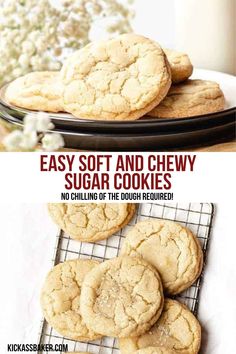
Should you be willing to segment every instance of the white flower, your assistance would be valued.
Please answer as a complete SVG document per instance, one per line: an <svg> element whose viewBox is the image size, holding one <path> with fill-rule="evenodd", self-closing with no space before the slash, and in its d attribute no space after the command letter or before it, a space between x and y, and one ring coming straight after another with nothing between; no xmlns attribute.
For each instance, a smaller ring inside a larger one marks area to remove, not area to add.
<svg viewBox="0 0 236 354"><path fill-rule="evenodd" d="M7 135L3 140L3 144L5 147L7 151L14 151L19 150L23 139L23 132L18 130L15 130Z"/></svg>
<svg viewBox="0 0 236 354"><path fill-rule="evenodd" d="M38 142L38 137L36 132L34 131L25 133L23 133L23 137L21 142L20 144L20 148L23 150L31 150L35 148Z"/></svg>
<svg viewBox="0 0 236 354"><path fill-rule="evenodd" d="M22 53L28 56L29 57L35 54L36 49L33 43L29 41L26 41L22 43Z"/></svg>
<svg viewBox="0 0 236 354"><path fill-rule="evenodd" d="M27 132L27 133L17 130L15 130L9 134L4 138L3 143L7 151L27 150L31 150L35 148L38 142L37 132Z"/></svg>
<svg viewBox="0 0 236 354"><path fill-rule="evenodd" d="M37 122L36 118L36 114L27 114L24 118L24 133L28 133L36 131Z"/></svg>
<svg viewBox="0 0 236 354"><path fill-rule="evenodd" d="M48 133L47 135L46 133L42 139L42 146L43 150L48 151L53 151L58 150L58 149L63 147L64 145L64 140L62 136L60 134L56 133Z"/></svg>
<svg viewBox="0 0 236 354"><path fill-rule="evenodd" d="M0 0L0 50L1 54L0 59L0 87L3 83L25 74L31 71L40 71L52 69L59 70L65 58L73 51L87 44L91 39L91 34L94 26L103 27L104 31L100 31L99 33L109 32L109 36L113 36L114 34L127 32L131 31L130 21L131 17L130 8L126 0L66 0L62 1L54 0L26 0L22 1L10 0ZM115 25L111 26L108 19L114 19Z"/></svg>
<svg viewBox="0 0 236 354"><path fill-rule="evenodd" d="M23 131L16 130L7 135L3 141L3 143L7 151L15 151L20 150L27 151L36 150L38 144L41 137L42 145L42 150L51 151L55 151L64 146L64 139L60 134L56 133L52 133L42 134L46 131L54 128L54 126L50 119L49 114L42 112L37 113L27 114L24 119L24 124ZM37 151L41 151L38 148Z"/></svg>
<svg viewBox="0 0 236 354"><path fill-rule="evenodd" d="M54 128L54 124L52 123L51 122L50 118L48 114L43 112L39 112L37 115L37 122L36 131L39 132L44 132L48 130L50 130Z"/></svg>
<svg viewBox="0 0 236 354"><path fill-rule="evenodd" d="M52 123L48 114L44 112L37 112L39 113L35 113L27 114L24 118L24 132L27 133L35 131L36 132L44 132L48 130L50 130L54 128L54 124Z"/></svg>
<svg viewBox="0 0 236 354"><path fill-rule="evenodd" d="M26 54L22 54L19 58L19 62L22 67L25 68L23 67L28 67L29 63L29 58Z"/></svg>

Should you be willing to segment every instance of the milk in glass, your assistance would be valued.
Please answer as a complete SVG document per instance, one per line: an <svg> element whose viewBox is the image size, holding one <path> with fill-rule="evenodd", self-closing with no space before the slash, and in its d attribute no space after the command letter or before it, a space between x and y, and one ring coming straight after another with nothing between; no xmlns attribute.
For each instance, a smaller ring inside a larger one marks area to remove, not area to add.
<svg viewBox="0 0 236 354"><path fill-rule="evenodd" d="M220 71L232 74L236 74L236 0L175 0L176 22L175 27L176 45L176 49L184 51L188 53L195 67Z"/></svg>

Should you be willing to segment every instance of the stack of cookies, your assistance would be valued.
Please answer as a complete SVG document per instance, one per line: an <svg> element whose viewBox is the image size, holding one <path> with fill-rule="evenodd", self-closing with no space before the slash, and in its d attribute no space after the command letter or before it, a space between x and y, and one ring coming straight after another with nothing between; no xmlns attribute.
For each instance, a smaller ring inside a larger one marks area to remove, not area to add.
<svg viewBox="0 0 236 354"><path fill-rule="evenodd" d="M75 117L96 120L136 120L146 115L156 118L170 118L187 117L206 114L224 109L224 96L218 84L214 82L201 80L193 80L189 79L193 71L193 67L187 54L179 53L172 50L162 49L158 43L142 36L131 33L121 35L115 38L104 41L93 42L71 55L65 62L60 72L34 72L19 78L8 85L5 96L10 104L36 111L60 112L62 111L70 113Z"/></svg>
<svg viewBox="0 0 236 354"><path fill-rule="evenodd" d="M59 333L65 337L77 341L91 341L106 336L119 338L120 350L122 354L163 354L168 353L197 354L200 348L201 338L201 328L198 321L185 305L170 298L190 287L200 275L202 269L203 257L202 250L198 240L189 229L175 222L152 218L138 223L131 228L125 238L119 257L101 262L90 259L78 259L68 260L55 266L47 276L41 294L41 303L44 315L49 324ZM49 212L55 222L68 234L73 238L81 241L92 242L106 238L128 223L135 212L135 204L94 204L49 204Z"/></svg>

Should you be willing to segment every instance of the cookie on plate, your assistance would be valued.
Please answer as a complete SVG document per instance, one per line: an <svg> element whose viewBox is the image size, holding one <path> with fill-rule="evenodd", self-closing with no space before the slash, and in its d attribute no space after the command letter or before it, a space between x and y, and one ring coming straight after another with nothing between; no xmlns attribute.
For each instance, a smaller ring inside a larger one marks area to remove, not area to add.
<svg viewBox="0 0 236 354"><path fill-rule="evenodd" d="M198 240L189 229L175 222L161 219L154 219L152 218L147 220L137 223L127 234L121 250L121 254L136 257L141 257L153 265L158 271L162 279L164 291L173 295L181 292L191 286L201 273L203 261L203 253L200 244Z"/></svg>
<svg viewBox="0 0 236 354"><path fill-rule="evenodd" d="M81 291L81 312L86 325L94 331L107 336L119 337L136 336L145 333L156 321L160 317L163 306L163 294L161 281L158 272L148 263L144 260L131 257L118 257L101 263L89 272L84 280Z"/></svg>
<svg viewBox="0 0 236 354"><path fill-rule="evenodd" d="M171 76L170 67L166 57L163 51L159 45L151 40L142 36L131 33L121 35L105 41L93 42L72 54L64 64L61 71L61 75L64 85L63 104L66 111L72 113L75 117L82 118L100 120L134 120L139 118L151 110L166 96L171 84Z"/></svg>
<svg viewBox="0 0 236 354"><path fill-rule="evenodd" d="M178 83L182 82L186 80L191 76L193 71L193 67L191 62L187 54L173 50L169 49L163 49L165 53L170 64L171 69L172 81L174 83Z"/></svg>
<svg viewBox="0 0 236 354"><path fill-rule="evenodd" d="M87 341L101 338L101 335L94 332L86 326L81 316L80 299L81 288L84 278L88 272L90 272L99 262L93 260L77 259L75 260L69 260L55 266L48 274L44 283L41 294L41 306L45 317L48 323L59 333L69 339Z"/></svg>
<svg viewBox="0 0 236 354"><path fill-rule="evenodd" d="M31 110L40 111L53 112L57 112L64 111L62 104L62 95L63 87L60 81L58 72L53 72L45 71L43 72L33 72L26 75L18 78L9 84L6 90L5 95L6 100L11 104L19 107Z"/></svg>
<svg viewBox="0 0 236 354"><path fill-rule="evenodd" d="M173 354L178 352L173 351L170 349L168 349L164 347L149 347L141 349L140 349L134 352L136 353L133 354Z"/></svg>
<svg viewBox="0 0 236 354"><path fill-rule="evenodd" d="M86 242L94 242L108 238L110 236L119 230L129 222L133 216L136 209L135 204L123 203L50 203L48 206L49 213L56 224L70 236L74 239Z"/></svg>
<svg viewBox="0 0 236 354"><path fill-rule="evenodd" d="M161 317L147 333L141 336L119 339L121 354L128 354L133 353L138 350L152 346L158 346L175 351L182 354L196 354L200 351L201 337L201 328L199 322L186 306L174 300L166 299Z"/></svg>
<svg viewBox="0 0 236 354"><path fill-rule="evenodd" d="M168 94L162 102L150 112L147 115L158 118L182 118L195 116L208 114L223 110L225 103L224 95L217 83L211 81L199 80L187 80L186 82L175 85L172 85L168 93Z"/></svg>

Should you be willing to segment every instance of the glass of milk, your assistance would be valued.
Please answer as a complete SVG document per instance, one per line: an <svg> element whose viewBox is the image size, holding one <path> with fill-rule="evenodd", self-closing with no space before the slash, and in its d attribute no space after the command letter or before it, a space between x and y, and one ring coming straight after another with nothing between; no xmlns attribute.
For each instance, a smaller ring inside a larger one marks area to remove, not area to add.
<svg viewBox="0 0 236 354"><path fill-rule="evenodd" d="M209 69L236 75L236 0L175 0L176 21L175 28L175 37L176 49L188 53L195 67Z"/></svg>

